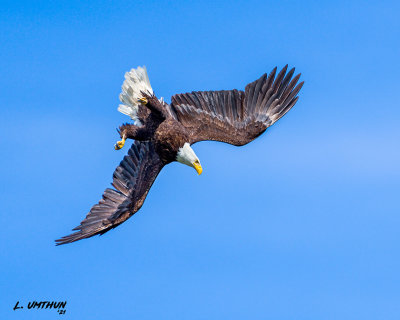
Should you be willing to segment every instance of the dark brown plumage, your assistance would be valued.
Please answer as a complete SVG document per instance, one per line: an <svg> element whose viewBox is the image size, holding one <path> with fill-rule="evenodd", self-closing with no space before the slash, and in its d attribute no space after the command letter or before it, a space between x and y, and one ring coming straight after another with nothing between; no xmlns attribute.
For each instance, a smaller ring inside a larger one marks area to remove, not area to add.
<svg viewBox="0 0 400 320"><path fill-rule="evenodd" d="M255 81L247 85L244 91L233 90L196 92L173 95L171 105L157 99L151 92L141 92L142 102L148 102L138 108L137 117L142 125L137 126L129 124L122 125L119 131L122 139L131 139L135 140L127 154L114 172L112 185L115 189L106 189L100 202L92 207L90 211L79 226L75 228L76 232L57 240L58 245L72 242L98 234L102 234L124 222L141 208L149 190L162 168L169 163L178 160L178 156L186 143L192 144L200 141L209 140L220 141L239 146L245 145L260 135L270 126L277 121L292 108L298 99L297 95L304 82L297 84L300 74L293 78L294 68L287 72L287 65L276 76L276 67L269 75L265 74ZM128 88L128 94L133 96L132 89Z"/></svg>
<svg viewBox="0 0 400 320"><path fill-rule="evenodd" d="M294 72L294 68L285 75L288 66L284 67L275 79L276 67L269 75L265 74L255 81L247 85L244 92L236 90L196 92L173 95L172 100L172 106L176 112L178 121L189 131L190 143L207 140L220 141L239 146L244 145L253 140L261 134L270 126L284 115L298 101L296 95L301 89L303 82L295 86L299 79L300 73L290 81Z"/></svg>

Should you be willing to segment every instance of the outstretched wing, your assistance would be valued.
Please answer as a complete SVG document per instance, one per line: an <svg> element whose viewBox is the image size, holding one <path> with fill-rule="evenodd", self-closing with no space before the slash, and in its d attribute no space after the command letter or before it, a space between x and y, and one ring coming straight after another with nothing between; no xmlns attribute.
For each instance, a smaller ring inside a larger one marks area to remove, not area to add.
<svg viewBox="0 0 400 320"><path fill-rule="evenodd" d="M249 143L261 134L270 126L278 120L292 108L298 99L297 95L304 82L296 85L300 77L300 73L292 79L294 72L294 67L286 74L287 64L276 77L276 67L269 75L264 74L261 78L247 85L244 91L232 90L196 92L173 95L171 105L175 112L178 120L188 129L190 136L190 143L206 140L220 141L239 146Z"/></svg>
<svg viewBox="0 0 400 320"><path fill-rule="evenodd" d="M152 143L135 141L126 155L114 172L112 185L116 189L108 188L103 192L103 197L98 204L94 205L79 226L73 229L78 231L55 241L58 245L73 242L82 239L91 237L97 234L102 234L114 228L125 221L140 209L154 181L164 165L155 151Z"/></svg>

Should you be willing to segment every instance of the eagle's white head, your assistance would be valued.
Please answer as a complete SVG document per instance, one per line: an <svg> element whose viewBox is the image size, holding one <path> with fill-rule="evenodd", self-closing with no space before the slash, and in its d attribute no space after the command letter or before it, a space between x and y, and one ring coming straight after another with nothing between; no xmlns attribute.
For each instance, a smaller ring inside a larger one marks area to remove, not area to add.
<svg viewBox="0 0 400 320"><path fill-rule="evenodd" d="M190 146L190 144L186 142L183 146L183 147L179 148L176 159L179 162L194 168L200 176L202 172L202 168L199 160L194 151Z"/></svg>

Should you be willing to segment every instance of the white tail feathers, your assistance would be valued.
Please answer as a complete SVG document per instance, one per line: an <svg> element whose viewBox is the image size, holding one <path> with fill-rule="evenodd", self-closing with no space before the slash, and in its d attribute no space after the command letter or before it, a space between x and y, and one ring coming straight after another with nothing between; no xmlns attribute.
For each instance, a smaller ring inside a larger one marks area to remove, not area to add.
<svg viewBox="0 0 400 320"><path fill-rule="evenodd" d="M140 121L137 116L139 105L139 100L142 96L141 92L147 93L151 95L153 94L146 68L147 67L143 66L125 73L125 80L122 86L122 91L119 97L123 104L119 105L118 111L131 117L134 121L136 125L141 125Z"/></svg>

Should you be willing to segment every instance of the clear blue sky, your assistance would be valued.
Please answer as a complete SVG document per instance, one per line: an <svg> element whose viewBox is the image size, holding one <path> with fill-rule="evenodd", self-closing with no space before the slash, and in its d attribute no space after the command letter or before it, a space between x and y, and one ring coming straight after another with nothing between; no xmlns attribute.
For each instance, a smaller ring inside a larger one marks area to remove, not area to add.
<svg viewBox="0 0 400 320"><path fill-rule="evenodd" d="M2 1L0 13L0 134L1 153L0 319L365 319L400 319L400 209L399 86L400 26L398 1L223 1L197 2L137 1ZM116 111L124 72L139 65L147 65L154 92L168 101L174 93L201 90L241 88L275 66L282 67L287 63L297 68L306 82L296 107L256 141L242 148L216 143L204 142L193 146L205 170L200 177L189 167L174 163L163 170L139 213L118 228L102 236L59 247L54 246L54 239L66 234L81 221L111 181L112 172L128 149L113 151L113 145L118 137L115 128L129 119ZM59 315L54 311L11 310L18 299L23 304L33 300L67 300L67 314Z"/></svg>

